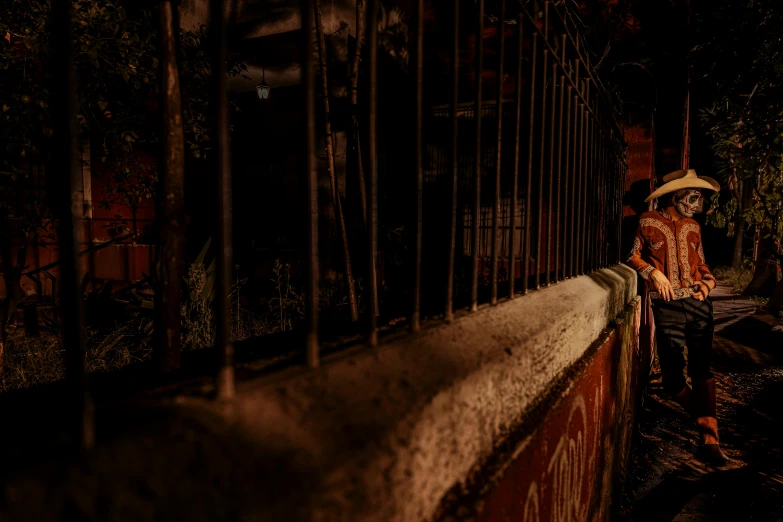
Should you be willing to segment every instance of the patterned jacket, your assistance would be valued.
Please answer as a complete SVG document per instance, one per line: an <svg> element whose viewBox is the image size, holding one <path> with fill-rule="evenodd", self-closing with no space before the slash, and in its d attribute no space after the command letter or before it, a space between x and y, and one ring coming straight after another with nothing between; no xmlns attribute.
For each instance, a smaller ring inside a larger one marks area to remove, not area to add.
<svg viewBox="0 0 783 522"><path fill-rule="evenodd" d="M683 218L675 222L663 211L656 210L642 213L631 253L627 261L628 265L639 273L647 281L653 269L657 269L667 276L675 292L675 297L681 298L691 294L686 290L700 280L714 279L705 260L701 240L700 225L690 218Z"/></svg>

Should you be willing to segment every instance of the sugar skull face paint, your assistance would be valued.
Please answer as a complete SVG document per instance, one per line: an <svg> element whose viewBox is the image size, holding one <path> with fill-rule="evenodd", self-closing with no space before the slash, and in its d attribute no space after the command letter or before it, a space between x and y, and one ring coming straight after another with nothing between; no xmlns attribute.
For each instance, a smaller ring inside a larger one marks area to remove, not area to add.
<svg viewBox="0 0 783 522"><path fill-rule="evenodd" d="M682 190L675 192L672 198L673 203L681 215L688 218L692 218L696 213L701 211L703 204L702 195L700 191L696 189L682 189Z"/></svg>

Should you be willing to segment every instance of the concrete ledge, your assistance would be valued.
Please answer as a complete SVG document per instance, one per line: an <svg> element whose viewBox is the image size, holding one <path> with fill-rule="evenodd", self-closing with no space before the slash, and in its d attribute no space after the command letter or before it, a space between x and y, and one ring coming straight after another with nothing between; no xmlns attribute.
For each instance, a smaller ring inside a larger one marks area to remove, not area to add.
<svg viewBox="0 0 783 522"><path fill-rule="evenodd" d="M289 510L288 520L300 519L329 521L362 520L413 521L431 519L444 494L467 477L520 423L532 404L562 372L569 368L636 295L636 275L630 268L621 265L567 281L461 318L450 324L327 364L318 370L239 390L238 400L225 412L237 430L251 434L254 442L279 457L281 453L290 456L290 467L268 478L280 489L295 488L296 510ZM268 520L286 511L283 505L269 506Z"/></svg>

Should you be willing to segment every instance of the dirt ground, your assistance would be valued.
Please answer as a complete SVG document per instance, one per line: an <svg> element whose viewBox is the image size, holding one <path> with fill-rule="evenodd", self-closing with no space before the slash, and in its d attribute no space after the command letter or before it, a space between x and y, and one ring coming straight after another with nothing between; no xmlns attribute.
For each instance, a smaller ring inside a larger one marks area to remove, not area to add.
<svg viewBox="0 0 783 522"><path fill-rule="evenodd" d="M722 448L735 462L727 468L711 469L694 458L698 437L694 423L677 404L663 398L659 371L656 365L640 417L624 501L618 521L629 522L665 521L670 522L733 521L783 521L783 375L783 322L766 315L758 315L753 300L730 294L727 287L719 286L713 293L716 328L713 362L718 391L718 413Z"/></svg>

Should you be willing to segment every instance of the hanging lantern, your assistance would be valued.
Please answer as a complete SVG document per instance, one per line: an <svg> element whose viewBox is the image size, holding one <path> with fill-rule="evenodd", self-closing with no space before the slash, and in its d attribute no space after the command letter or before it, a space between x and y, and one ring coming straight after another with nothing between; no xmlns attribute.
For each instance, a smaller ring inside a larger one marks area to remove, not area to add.
<svg viewBox="0 0 783 522"><path fill-rule="evenodd" d="M265 81L264 71L262 68L262 79L261 83L256 86L257 92L259 99L263 100L268 99L271 88Z"/></svg>

